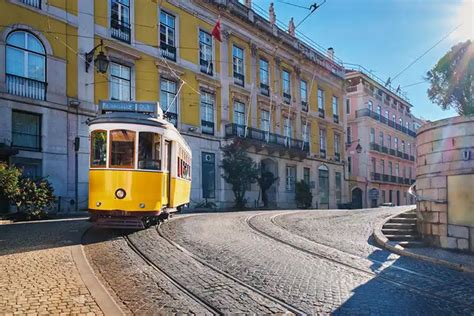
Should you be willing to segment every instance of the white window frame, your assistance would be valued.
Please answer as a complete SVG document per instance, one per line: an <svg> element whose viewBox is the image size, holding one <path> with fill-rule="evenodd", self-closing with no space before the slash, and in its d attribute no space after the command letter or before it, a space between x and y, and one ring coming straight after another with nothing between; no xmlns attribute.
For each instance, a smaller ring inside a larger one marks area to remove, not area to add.
<svg viewBox="0 0 474 316"><path fill-rule="evenodd" d="M170 78L160 77L159 87L160 105L164 113L166 110L166 108L163 108L162 99L161 101L162 85L163 81L172 82L175 84L175 92L173 92L169 90L163 90L164 92L168 94L172 94L176 95L179 89L178 86L179 83L177 81L169 79ZM180 107L179 96L176 98L174 103L176 108L176 113L168 110L168 112L176 114L177 118L176 119L176 126L179 126L180 111ZM169 100L170 103L173 100L174 96Z"/></svg>
<svg viewBox="0 0 474 316"><path fill-rule="evenodd" d="M118 81L119 89L119 98L114 100L129 101L130 101L134 100L134 84L133 67L118 62L112 61L110 64L110 69L109 74L110 80L109 89L109 98L113 100L112 93L112 86L116 83L112 80L116 79ZM123 68L128 68L130 77L127 79L123 77L112 75L112 67L116 67L114 66L118 66L120 70L120 73L122 73ZM124 84L125 81L128 81L130 90L129 93L130 97L129 100L123 99L123 93L122 89L125 85Z"/></svg>
<svg viewBox="0 0 474 316"><path fill-rule="evenodd" d="M239 74L244 76L245 79L245 50L239 46L233 43L232 48L232 74ZM236 51L239 51L239 49L242 53L242 57L237 56L233 53ZM238 72L240 68L241 72Z"/></svg>
<svg viewBox="0 0 474 316"><path fill-rule="evenodd" d="M324 104L325 102L325 91L323 89L319 88L318 89L318 109L324 110L325 106Z"/></svg>
<svg viewBox="0 0 474 316"><path fill-rule="evenodd" d="M320 150L322 150L326 151L327 144L326 137L326 129L322 128L320 128L319 133L320 142L319 140Z"/></svg>
<svg viewBox="0 0 474 316"><path fill-rule="evenodd" d="M308 95L307 82L305 80L301 80L300 83L300 95L301 101L303 101L307 103L308 106ZM304 93L304 98L303 96Z"/></svg>
<svg viewBox="0 0 474 316"><path fill-rule="evenodd" d="M213 134L215 134L216 127L215 110L216 109L215 104L215 95L212 93L207 91L201 90L200 103L201 125L203 120L204 121L212 123L213 123L214 127L213 128Z"/></svg>
<svg viewBox="0 0 474 316"><path fill-rule="evenodd" d="M264 84L269 86L270 77L269 68L269 62L264 58L260 57L259 60L259 77L260 83ZM266 81L262 80L262 72L266 73ZM264 68L262 68L262 61L265 65L266 63L266 69Z"/></svg>
<svg viewBox="0 0 474 316"><path fill-rule="evenodd" d="M282 79L282 89L283 93L285 93L289 95L291 95L291 76L290 72L284 69L283 69L281 73ZM285 78L285 76L286 74L287 78Z"/></svg>

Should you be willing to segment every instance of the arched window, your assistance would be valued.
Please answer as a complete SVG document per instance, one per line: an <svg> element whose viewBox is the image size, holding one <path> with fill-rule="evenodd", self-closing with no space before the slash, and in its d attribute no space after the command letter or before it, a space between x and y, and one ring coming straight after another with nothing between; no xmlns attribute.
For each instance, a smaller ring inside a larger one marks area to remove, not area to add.
<svg viewBox="0 0 474 316"><path fill-rule="evenodd" d="M25 97L44 100L46 92L46 59L45 48L39 39L31 33L21 30L12 32L8 36L6 42L6 72L7 88L9 93Z"/></svg>
<svg viewBox="0 0 474 316"><path fill-rule="evenodd" d="M322 165L318 168L319 178L319 200L320 204L328 204L329 202L329 170L327 166L323 165Z"/></svg>

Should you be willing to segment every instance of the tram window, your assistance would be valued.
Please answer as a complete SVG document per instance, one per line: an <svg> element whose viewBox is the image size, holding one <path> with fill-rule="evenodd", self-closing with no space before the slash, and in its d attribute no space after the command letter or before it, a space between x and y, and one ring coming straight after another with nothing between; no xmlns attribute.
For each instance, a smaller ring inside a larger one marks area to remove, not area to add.
<svg viewBox="0 0 474 316"><path fill-rule="evenodd" d="M161 170L161 153L160 155L161 147L161 138L159 134L148 132L139 132L139 150L138 167L139 169L156 170Z"/></svg>
<svg viewBox="0 0 474 316"><path fill-rule="evenodd" d="M102 167L106 167L107 143L107 131L98 130L91 133L91 167L95 167L98 168Z"/></svg>
<svg viewBox="0 0 474 316"><path fill-rule="evenodd" d="M134 158L135 136L135 132L126 130L115 130L110 132L111 150L111 154L110 167L125 168L134 168Z"/></svg>

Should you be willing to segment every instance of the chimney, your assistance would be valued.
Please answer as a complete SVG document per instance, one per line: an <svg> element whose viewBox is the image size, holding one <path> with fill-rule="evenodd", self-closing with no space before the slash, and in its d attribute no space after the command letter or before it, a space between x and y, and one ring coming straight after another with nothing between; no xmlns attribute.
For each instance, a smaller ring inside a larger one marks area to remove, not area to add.
<svg viewBox="0 0 474 316"><path fill-rule="evenodd" d="M269 20L272 25L275 25L276 21L276 16L274 8L274 6L273 1L271 4L270 2L269 11Z"/></svg>
<svg viewBox="0 0 474 316"><path fill-rule="evenodd" d="M334 60L334 49L331 47L330 46L327 50L327 54L330 60Z"/></svg>
<svg viewBox="0 0 474 316"><path fill-rule="evenodd" d="M246 4L244 5L250 9L252 8L252 0L245 0L244 4Z"/></svg>

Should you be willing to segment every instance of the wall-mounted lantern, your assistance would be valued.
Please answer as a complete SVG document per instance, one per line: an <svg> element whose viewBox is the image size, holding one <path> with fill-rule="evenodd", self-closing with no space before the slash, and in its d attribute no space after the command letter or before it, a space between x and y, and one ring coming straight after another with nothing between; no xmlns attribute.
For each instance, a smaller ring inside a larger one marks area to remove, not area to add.
<svg viewBox="0 0 474 316"><path fill-rule="evenodd" d="M103 49L103 40L101 40L99 44L96 46L89 52L85 54L86 70L87 73L89 68L89 67L93 60L96 49L100 47L101 49L101 50L94 60L94 64L98 72L103 74L106 73L109 65L109 60L105 54L103 52L102 47Z"/></svg>

